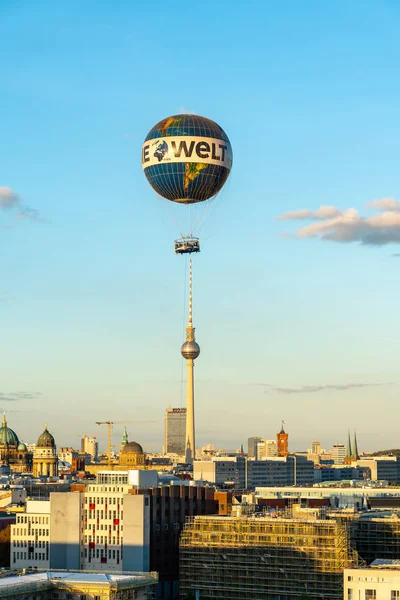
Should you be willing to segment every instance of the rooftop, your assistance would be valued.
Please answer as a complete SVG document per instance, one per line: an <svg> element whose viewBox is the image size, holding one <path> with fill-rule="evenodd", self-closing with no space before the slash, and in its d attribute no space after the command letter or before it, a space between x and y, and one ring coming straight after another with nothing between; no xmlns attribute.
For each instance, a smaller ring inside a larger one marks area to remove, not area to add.
<svg viewBox="0 0 400 600"><path fill-rule="evenodd" d="M108 587L116 590L126 588L143 587L156 584L158 580L158 574L153 572L145 573L130 572L120 573L116 572L108 573L102 572L102 573L78 571L44 571L28 573L17 571L3 571L0 577L0 598L14 595L17 599L21 593L26 593L43 589L59 589L66 586L78 588L82 585L99 587Z"/></svg>
<svg viewBox="0 0 400 600"><path fill-rule="evenodd" d="M391 569L400 570L400 560L398 559L376 559L370 564L370 568L374 568Z"/></svg>

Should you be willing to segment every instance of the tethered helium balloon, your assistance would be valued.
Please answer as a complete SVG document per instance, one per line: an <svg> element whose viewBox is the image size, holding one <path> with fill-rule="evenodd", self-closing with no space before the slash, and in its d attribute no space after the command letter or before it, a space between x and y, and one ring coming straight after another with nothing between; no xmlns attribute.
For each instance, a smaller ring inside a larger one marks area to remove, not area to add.
<svg viewBox="0 0 400 600"><path fill-rule="evenodd" d="M196 115L182 114L169 117L156 124L147 135L142 148L142 167L150 184L157 194L170 201L188 206L212 200L220 191L228 178L232 165L232 148L228 137L222 128L212 120ZM180 254L195 252L199 251L199 240L193 236L193 231L185 232L185 237L175 242L175 251Z"/></svg>

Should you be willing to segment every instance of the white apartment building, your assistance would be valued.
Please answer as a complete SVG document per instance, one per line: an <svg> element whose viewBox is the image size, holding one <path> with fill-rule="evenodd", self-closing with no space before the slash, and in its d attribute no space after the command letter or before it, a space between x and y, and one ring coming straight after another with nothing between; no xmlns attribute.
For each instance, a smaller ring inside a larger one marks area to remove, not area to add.
<svg viewBox="0 0 400 600"><path fill-rule="evenodd" d="M28 501L25 513L18 514L16 523L11 529L11 566L15 568L32 567L58 569L137 571L149 571L150 509L148 496L129 494L133 486L128 480L128 473L117 472L99 473L101 483L94 483L87 486L77 485L73 492L52 492L49 501Z"/></svg>
<svg viewBox="0 0 400 600"><path fill-rule="evenodd" d="M17 513L16 518L16 523L11 526L10 567L13 569L20 569L29 565L34 568L43 569L48 569L50 565L49 558L50 536L50 501L39 501L27 500L26 505L26 509L24 513Z"/></svg>
<svg viewBox="0 0 400 600"><path fill-rule="evenodd" d="M274 457L278 455L277 444L275 440L263 439L255 443L255 460L261 460L265 458Z"/></svg>
<svg viewBox="0 0 400 600"><path fill-rule="evenodd" d="M81 440L81 451L85 453L90 455L92 462L96 462L98 458L98 443L96 437L84 435Z"/></svg>
<svg viewBox="0 0 400 600"><path fill-rule="evenodd" d="M368 567L356 569L344 569L344 600L399 600L400 596L400 560L393 560L377 559Z"/></svg>

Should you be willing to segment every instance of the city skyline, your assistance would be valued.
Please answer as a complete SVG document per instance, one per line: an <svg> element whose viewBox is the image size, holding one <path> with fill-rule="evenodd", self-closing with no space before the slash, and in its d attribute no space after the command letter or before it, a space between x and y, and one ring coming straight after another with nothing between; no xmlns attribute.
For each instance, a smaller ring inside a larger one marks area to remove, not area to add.
<svg viewBox="0 0 400 600"><path fill-rule="evenodd" d="M361 451L397 448L398 360L400 325L397 320L399 229L397 158L399 82L397 76L397 24L400 8L387 2L378 7L373 1L332 8L313 1L271 7L255 0L250 11L219 9L207 1L201 14L191 5L178 7L185 28L172 37L164 32L175 5L134 6L124 0L118 7L72 1L67 5L10 3L0 6L0 49L5 56L0 104L3 117L0 178L0 222L2 341L0 409L21 438L32 442L47 420L59 446L71 445L78 434L96 434L96 420L158 420L158 424L129 428L130 437L147 446L162 446L164 406L186 406L180 351L187 319L185 299L187 261L172 251L177 229L168 206L151 191L141 171L140 148L151 125L170 114L194 112L217 120L231 138L235 165L223 192L210 209L209 217L201 232L202 251L195 261L196 327L203 353L196 369L196 440L234 449L251 436L274 436L283 418L290 435L289 448L302 450L310 445L316 431L323 446L346 441L347 428L357 428ZM218 54L219 68L198 70L193 65L213 64Z"/></svg>

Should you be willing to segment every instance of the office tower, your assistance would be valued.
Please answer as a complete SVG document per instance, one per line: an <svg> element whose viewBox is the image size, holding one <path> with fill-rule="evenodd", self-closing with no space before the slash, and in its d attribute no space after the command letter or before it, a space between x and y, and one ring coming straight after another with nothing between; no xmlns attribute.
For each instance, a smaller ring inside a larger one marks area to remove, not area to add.
<svg viewBox="0 0 400 600"><path fill-rule="evenodd" d="M163 450L164 454L172 453L180 455L185 455L186 424L186 418L187 408L172 408L170 407L166 409L164 416L164 443Z"/></svg>
<svg viewBox="0 0 400 600"><path fill-rule="evenodd" d="M346 455L346 449L344 445L342 444L334 444L330 452L331 455L334 462L334 464L344 464Z"/></svg>
<svg viewBox="0 0 400 600"><path fill-rule="evenodd" d="M248 439L248 457L250 458L254 458L255 456L256 445L259 441L260 443L262 439L261 437L251 437L249 438Z"/></svg>
<svg viewBox="0 0 400 600"><path fill-rule="evenodd" d="M86 435L82 437L81 444L81 451L85 453L90 455L93 462L96 462L98 458L98 443L95 437Z"/></svg>

